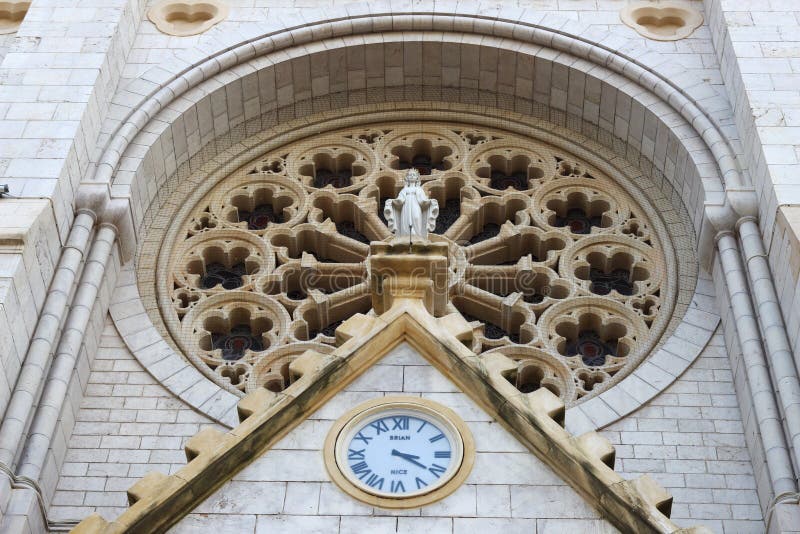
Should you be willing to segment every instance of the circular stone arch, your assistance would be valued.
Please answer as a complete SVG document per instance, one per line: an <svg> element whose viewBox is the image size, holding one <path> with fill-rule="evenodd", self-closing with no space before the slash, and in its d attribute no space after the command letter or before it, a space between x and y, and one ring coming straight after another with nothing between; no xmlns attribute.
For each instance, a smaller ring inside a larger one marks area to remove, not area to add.
<svg viewBox="0 0 800 534"><path fill-rule="evenodd" d="M682 91L665 77L677 71L659 57L648 56L649 64L611 51L607 35L595 42L563 32L559 20L520 13L517 21L476 14L444 14L431 7L431 12L370 15L349 9L349 18L311 21L305 25L262 34L176 68L155 68L136 81L139 92L148 93L119 125L102 157L94 182L110 184L113 197L129 198L136 237L142 236L175 185L168 178L207 162L241 152L242 131L249 136L288 123L340 117L344 107L357 116L359 107L389 102L453 103L512 113L577 133L643 171L688 216L697 238L703 229L703 202L722 204L724 192L722 176L735 184L740 180L727 142L699 104L709 86L691 83ZM696 310L673 333L676 354L667 350L669 339L641 367L615 387L571 410L574 429L601 427L637 408L673 381L699 353L719 321L713 309ZM144 312L130 316L130 300L114 303L111 313L131 350L158 379L187 402L225 424L234 424L236 396L224 391L183 360L158 335ZM119 294L129 298L137 287L131 269L123 282L130 289ZM705 283L698 291L712 293Z"/></svg>

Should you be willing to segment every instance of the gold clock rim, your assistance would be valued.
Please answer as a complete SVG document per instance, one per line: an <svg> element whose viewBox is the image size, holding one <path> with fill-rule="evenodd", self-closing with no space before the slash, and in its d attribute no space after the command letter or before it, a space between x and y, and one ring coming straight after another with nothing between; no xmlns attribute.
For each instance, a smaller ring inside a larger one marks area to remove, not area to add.
<svg viewBox="0 0 800 534"><path fill-rule="evenodd" d="M451 409L437 402L419 397L403 396L387 396L374 399L361 403L349 410L335 421L328 433L323 449L324 463L331 480L348 495L360 501L373 506L390 509L408 509L421 507L438 501L453 493L466 479L474 466L475 452L474 439L465 422ZM368 492L351 482L341 469L336 460L336 448L337 442L344 429L353 421L357 420L361 414L382 406L391 407L409 407L418 408L450 423L456 430L455 437L460 441L462 452L461 464L453 473L449 480L440 486L426 493L409 497L393 497L379 496Z"/></svg>

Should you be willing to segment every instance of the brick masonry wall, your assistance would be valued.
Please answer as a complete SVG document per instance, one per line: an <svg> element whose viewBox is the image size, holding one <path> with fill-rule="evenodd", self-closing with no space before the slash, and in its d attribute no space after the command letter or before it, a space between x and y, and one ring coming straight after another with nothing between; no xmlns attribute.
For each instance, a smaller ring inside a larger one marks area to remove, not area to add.
<svg viewBox="0 0 800 534"><path fill-rule="evenodd" d="M52 198L57 227L64 238L72 219L73 198L78 184L89 167L100 130L132 43L141 9L137 0L34 0L19 29L7 43L8 48L0 68L0 155L0 179L9 185L12 193L19 196Z"/></svg>
<svg viewBox="0 0 800 534"><path fill-rule="evenodd" d="M424 516L426 528L444 532L506 527L510 532L557 529L580 532L592 527L602 532L610 528L559 479L441 375L407 347L394 352L345 389L199 507L174 530L180 532L236 525L237 531L265 531L278 527L342 532L369 527L379 531L415 529ZM763 532L755 485L722 336L717 334L695 363L672 386L645 407L602 431L617 447L617 468L626 478L648 473L674 494L673 517L681 527L704 523L716 532ZM127 505L125 490L149 470L173 472L185 463L182 443L210 421L171 396L131 357L112 325L107 322L83 400L50 511L52 519L78 519L96 510L110 520ZM349 499L328 480L319 451L331 422L354 404L385 393L424 395L453 408L469 423L480 452L475 469L464 487L442 502L420 510L389 515ZM291 468L285 460L291 451ZM558 516L567 509L570 517Z"/></svg>
<svg viewBox="0 0 800 534"><path fill-rule="evenodd" d="M102 0L72 1L35 0L17 33L1 37L0 46L0 182L10 184L13 194L51 199L52 217L62 242L72 218L73 196L78 183L83 179L126 108L116 103L143 89L132 79L177 53L202 43L203 36L176 38L160 34L149 21L141 19L146 2L138 0ZM618 12L625 4L625 0L534 0L521 2L486 2L486 8L515 5L589 24L596 30L610 30L641 45L643 49L662 53L714 83L721 82L707 26L700 27L689 39L672 43L648 41L620 22ZM247 24L264 22L280 17L289 22L334 6L341 9L348 1L314 0L238 0L230 2L231 14L219 27L234 35ZM31 318L27 329L12 328L14 345L19 348L14 360L23 357L35 319ZM0 305L6 308L5 314L16 315L16 300L0 287ZM2 368L10 384L15 380L16 364ZM58 256L59 242L53 239L47 252L54 261ZM20 292L39 284L35 279L19 280ZM13 278L17 273L0 264L0 278ZM32 307L21 312L29 315L39 310ZM700 8L701 0L692 0L695 6ZM210 51L214 43L203 45Z"/></svg>

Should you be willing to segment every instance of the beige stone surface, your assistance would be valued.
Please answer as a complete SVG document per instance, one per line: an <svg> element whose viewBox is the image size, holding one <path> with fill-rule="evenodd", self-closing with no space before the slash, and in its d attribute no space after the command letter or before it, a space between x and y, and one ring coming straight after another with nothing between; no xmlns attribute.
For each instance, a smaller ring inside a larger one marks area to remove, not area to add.
<svg viewBox="0 0 800 534"><path fill-rule="evenodd" d="M740 69L744 74L745 88L737 87L737 83L728 83L732 101L736 96L744 94L744 89L750 89L751 102L737 102L736 108L746 115L755 115L765 128L764 133L769 135L764 138L767 144L764 148L767 163L772 171L773 163L779 163L776 179L781 180L780 187L783 193L797 189L790 175L791 165L796 163L796 152L791 145L790 128L798 126L793 122L797 118L787 111L785 116L780 108L790 91L796 91L796 84L793 85L795 66L786 56L796 44L797 33L793 25L794 5L789 1L777 0L755 6L747 2L725 2L727 7L739 10L728 14L732 16L728 22L711 29L728 41L728 26L730 26L730 39L735 45L735 50L725 49L718 40L716 44L720 60L726 63L736 62L738 56L742 57ZM25 138L35 136L35 131L43 131L40 137L60 137L69 125L57 123L66 117L75 117L77 107L73 103L78 90L88 87L77 87L73 78L69 83L72 87L69 102L65 102L62 94L68 90L65 86L54 89L44 87L40 97L36 81L49 77L55 70L44 69L35 60L37 55L48 60L56 45L58 53L65 53L58 60L70 63L78 67L72 74L77 74L81 67L85 66L81 60L92 61L87 57L90 51L100 52L102 47L93 39L100 36L94 34L90 28L102 28L101 32L114 31L107 13L94 7L107 8L99 2L82 2L80 7L74 9L66 10L60 5L37 8L30 21L30 30L24 35L31 36L24 49L16 46L10 65L17 65L15 73L9 66L9 77L3 79L15 87L7 92L16 100L16 95L30 96L30 101L5 103L4 108L8 106L8 120L3 130L9 138L21 137L22 128L26 128ZM709 28L704 26L687 40L679 43L647 43L633 35L633 31L619 25L618 9L625 2L617 1L581 1L559 2L555 0L534 1L534 9L529 9L528 13L545 15L545 10L548 17L557 12L573 21L569 25L561 21L557 23L548 18L544 25L558 26L569 32L587 35L589 40L595 39L593 32L610 29L617 36L633 37L641 46L633 52L626 52L637 56L646 64L655 65L666 57L676 60L685 70L700 73L706 78L713 80L712 85L719 85L719 73L715 64L714 49L709 39ZM127 49L123 47L117 48L112 46L108 59L110 64L122 66L125 57L128 58L124 77L129 78L150 65L159 65L177 51L191 49L199 42L194 39L169 39L157 33L153 26L145 21L136 32L134 52L126 56ZM235 16L226 21L225 32L230 35L246 35L248 23L256 22L253 26L262 25L281 16L281 9L274 10L275 7L283 7L285 3L267 1L254 4L245 2L232 2L236 10ZM732 496L724 494L722 488L714 492L708 491L699 498L708 499L692 507L692 513L697 512L709 516L729 517L725 514L741 514L754 515L751 509L732 509L724 499L734 500ZM777 275L781 276L787 263L792 266L793 278L787 276L780 290L782 300L787 294L791 305L791 296L795 291L797 276L797 265L796 254L790 257L781 255L783 251L796 250L796 239L792 239L790 248L789 242L776 240L773 249L776 255L774 268ZM678 449L677 453L673 450L669 450L670 444L666 443L655 445L637 443L637 450L630 444L629 457L635 461L637 455L646 456L656 454L687 456L685 463L688 469L694 469L698 464L691 462L702 462L693 456L712 454L706 450ZM669 414L687 408L684 404L694 402L700 405L708 400L702 398L702 394L682 392L692 396L687 399L681 395L669 393L649 411L653 419L663 418L671 422L664 425L676 424L674 420L669 418ZM236 109L236 85L224 97L214 96L214 118L200 119L216 128L225 121L221 117L230 111L221 111L221 101L229 98L230 110ZM35 158L45 158L54 148L50 143L63 143L64 140L46 139L40 152L38 146L34 149L28 149L30 141L22 139L12 141L22 150L30 151L21 157L31 157L35 150ZM24 179L27 194L37 194L39 189L38 185L47 181L37 179L42 170L47 170L50 165L36 166L34 174L37 178L11 178L19 185ZM115 106L136 101L123 82L120 86L120 95L110 115L115 121L126 112ZM573 93L583 94L582 86L583 78L579 75L574 77L575 71L569 74L569 101L574 104L572 97ZM719 112L714 102L719 103L719 95L710 96L704 104L724 124L729 118L724 111ZM274 382L284 380L280 365L277 369L266 366L258 371ZM627 131L627 118L623 112L628 106L623 102L618 108L616 119L611 115L612 122ZM761 151L761 144L753 132L742 130L749 147L755 152ZM31 161L14 161L10 168L18 173L23 169L30 167ZM562 73L556 73L554 84L560 90L567 91ZM0 324L2 347L10 346L11 342L3 334L12 330L4 328L6 324ZM130 87L133 92L150 89L140 79ZM768 209L771 205L768 192L763 195L765 210L774 214L776 209ZM491 70L481 70L480 79L484 82L492 79ZM49 79L42 85L48 85L66 77L65 69L57 74L52 83ZM293 4L302 7L311 4L317 5L322 3L308 0L299 0ZM693 445L681 445L682 447L705 446L693 443L699 437L692 435L685 438ZM89 128L88 132L81 131L75 138L79 140L85 134L91 144L93 137ZM590 413L599 417L606 413L601 405L598 410L595 405ZM685 78L675 73L677 86L689 85ZM751 171L761 170L765 165L757 165L757 157L751 161ZM8 307L6 312L15 316L23 316L16 307ZM59 29L63 32L69 32L70 38L52 37ZM690 489L683 495L686 502L696 498ZM30 124L16 122L29 115L34 119ZM768 101L770 105L768 110L752 109L759 108L759 104ZM708 417L707 412L716 407L703 406L701 415ZM102 86L115 87L117 83L106 83L105 69ZM205 51L216 46L205 42L200 49ZM722 484L736 485L736 479L724 479ZM714 373L724 373L723 367L718 362ZM670 360L661 358L659 365L672 365ZM163 145L167 146L171 141L171 136L165 135ZM742 452L738 450L730 454L741 460ZM43 125L37 119L46 119L56 121ZM622 404L628 402L618 390L616 399L622 398ZM687 197L695 198L699 196L696 191L687 193ZM670 471L662 473L662 480L669 480ZM795 320L791 322L793 331L800 331ZM186 141L176 137L174 143L179 146ZM659 468L656 458L653 469L665 470L662 464ZM392 388L397 387L393 381L387 381L387 387ZM103 88L97 88L101 95L99 100L104 101ZM735 526L725 524L725 528L737 531ZM660 58L654 59L653 50L661 54ZM683 458L668 458L668 462L674 462ZM708 361L702 358L697 365L703 365ZM616 40L609 45L622 47ZM294 11L287 19L295 16L301 11ZM642 435L642 441L655 438ZM706 463L705 468L712 469L714 464ZM189 144L198 142L191 135ZM737 415L732 414L729 419L735 422ZM524 7L532 7L530 2L523 2ZM706 5L721 4L709 0ZM553 99L558 99L561 93L554 93ZM700 2L693 2L694 7L700 7ZM503 9L503 14L516 11ZM314 81L318 85L322 83L321 78ZM87 56L81 57L78 51L84 52ZM698 417L688 417L694 423ZM645 47L651 52L643 55ZM736 133L730 130L735 142ZM160 158L168 162L170 156ZM717 449L719 455L728 454ZM88 19L97 24L86 24ZM679 186L678 191L689 191ZM38 32L43 35L40 43ZM8 289L5 285L2 289L4 293ZM681 385L683 381L677 380L676 384ZM101 39L105 39L107 34L103 33ZM551 378L555 379L557 373L553 373ZM666 469L681 469L673 466ZM207 112L201 108L201 115ZM66 57L70 51L76 52ZM24 75L21 65L25 65ZM107 133L114 128L106 128ZM693 369L686 374L694 374ZM719 402L715 396L713 403ZM719 484L715 478L712 483ZM630 46L630 40L624 47ZM726 473L726 477L735 477ZM132 22L129 27L136 27ZM90 501L86 506L93 506ZM641 383L643 389L647 384ZM35 51L39 54L27 53ZM245 96L249 89L245 88ZM770 141L776 143L769 146ZM358 79L356 74L352 79ZM591 93L591 87L586 90ZM601 107L607 111L606 106Z"/></svg>
<svg viewBox="0 0 800 534"><path fill-rule="evenodd" d="M9 0L0 2L0 34L13 33L18 29L30 6L30 1L17 1Z"/></svg>
<svg viewBox="0 0 800 534"><path fill-rule="evenodd" d="M154 23L159 30L165 34L182 37L203 33L226 18L229 10L228 6L223 0L162 0L151 6L147 13L149 20Z"/></svg>
<svg viewBox="0 0 800 534"><path fill-rule="evenodd" d="M458 310L472 325L471 349L477 354L498 351L525 364L521 371L510 371L521 388L533 388L543 379L570 406L600 395L632 372L683 316L694 281L696 265L692 259L688 225L651 186L642 194L638 169L601 165L529 134L470 124L471 115L456 115L462 122L435 120L421 109L416 119L426 125L422 132L404 122L385 121L341 128L344 119L324 116L325 131L311 137L291 128L280 143L235 167L215 162L187 173L149 228L139 253L136 276L144 307L161 335L218 386L239 396L267 384L276 392L288 386L287 364L305 350L331 351L336 324L356 313L382 313L393 305L394 294L402 298L419 295L436 318ZM407 167L419 169L425 193L439 203L440 215L428 245L392 237L381 217L385 202L399 194ZM243 146L261 147L274 136L264 133L240 140ZM590 359L578 350L587 343L597 352ZM225 348L233 339L242 344L240 350Z"/></svg>
<svg viewBox="0 0 800 534"><path fill-rule="evenodd" d="M646 1L635 1L628 4L620 11L620 18L624 23L637 31L641 35L650 39L661 41L673 41L682 39L687 37L703 23L703 14L687 3L667 0L662 2Z"/></svg>

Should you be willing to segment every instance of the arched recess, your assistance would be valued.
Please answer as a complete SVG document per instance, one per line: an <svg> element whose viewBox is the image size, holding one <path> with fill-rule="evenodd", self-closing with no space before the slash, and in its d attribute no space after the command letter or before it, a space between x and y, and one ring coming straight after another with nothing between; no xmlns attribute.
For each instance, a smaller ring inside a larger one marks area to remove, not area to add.
<svg viewBox="0 0 800 534"><path fill-rule="evenodd" d="M109 185L112 197L129 199L134 236L144 231L170 193L168 180L183 164L191 168L224 155L240 137L228 135L237 129L251 135L291 121L300 121L322 113L388 102L453 103L509 111L577 133L644 171L675 204L686 209L697 240L704 230L704 204L724 204L723 176L729 187L742 187L730 145L700 103L706 100L716 112L726 114L709 85L688 78L657 55L631 50L611 36L587 37L567 34L563 20L520 11L515 20L477 13L454 16L432 5L416 13L368 14L361 8L348 8L348 17L308 22L303 26L267 31L245 41L221 47L221 51L184 63L171 71L157 67L136 81L137 91L147 93L115 130L101 160L94 181L83 184L88 188ZM151 344L132 348L151 364L171 369L175 392L186 398L194 393L200 406L214 404L232 417L235 399L193 377L187 382L188 369L176 369L177 362L166 359L168 345ZM675 368L646 378L662 387L636 401L636 407L668 385L697 355L718 321L712 310L697 310L685 331L703 321L707 335L691 340L698 348ZM601 427L635 408L597 397L602 418L576 417L586 426ZM132 325L141 324L135 316L117 318L123 335L137 339L153 339L136 330L125 331L124 318ZM130 254L135 246L135 238L125 245Z"/></svg>

